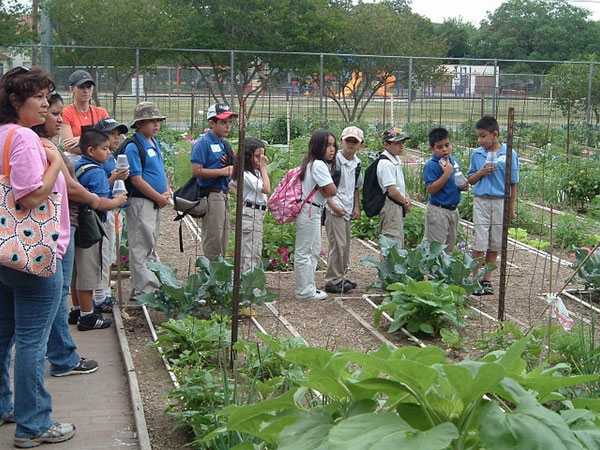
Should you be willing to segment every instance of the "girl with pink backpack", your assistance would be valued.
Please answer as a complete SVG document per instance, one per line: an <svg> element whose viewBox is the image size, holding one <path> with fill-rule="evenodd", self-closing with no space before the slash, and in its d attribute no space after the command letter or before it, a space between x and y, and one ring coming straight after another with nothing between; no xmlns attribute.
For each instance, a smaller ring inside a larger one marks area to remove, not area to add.
<svg viewBox="0 0 600 450"><path fill-rule="evenodd" d="M300 178L302 186L302 207L296 219L295 257L294 261L295 283L295 296L297 300L323 300L328 297L325 292L316 289L315 275L318 259L321 249L321 216L328 197L336 196L337 190L332 178L335 169L335 156L337 152L337 145L335 136L328 130L319 130L314 132L310 139L308 155L303 159L300 169Z"/></svg>

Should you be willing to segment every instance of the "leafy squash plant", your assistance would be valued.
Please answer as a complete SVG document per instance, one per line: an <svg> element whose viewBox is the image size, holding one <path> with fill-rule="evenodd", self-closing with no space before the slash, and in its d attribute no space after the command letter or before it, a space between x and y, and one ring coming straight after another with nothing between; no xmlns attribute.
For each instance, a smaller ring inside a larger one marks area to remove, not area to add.
<svg viewBox="0 0 600 450"><path fill-rule="evenodd" d="M471 275L477 266L478 261L467 254L458 257L444 253L445 245L438 242L429 243L425 240L412 250L398 249L396 242L380 235L381 261L370 255L361 258L361 264L376 268L378 273L378 279L371 287L379 289L385 289L390 285L398 282L406 284L409 279L420 281L427 279L439 281L462 288L469 295L479 288L479 280L486 271L493 270L496 266L489 264L483 268L473 278Z"/></svg>
<svg viewBox="0 0 600 450"><path fill-rule="evenodd" d="M577 273L578 277L577 282L583 284L585 289L600 290L600 251L596 250L579 270ZM588 255L591 250L586 247L580 247L573 246L571 250L575 253L576 261L571 265L574 269L578 267Z"/></svg>
<svg viewBox="0 0 600 450"><path fill-rule="evenodd" d="M187 315L204 318L208 318L214 314L224 315L231 314L233 293L233 265L227 262L220 256L211 261L201 255L196 262L196 273L189 276L185 282L178 279L176 270L165 264L155 261L148 261L148 266L156 275L161 284L160 288L153 292L139 295L135 298L136 302L143 304L163 312L169 318L183 318ZM263 270L258 267L241 275L240 306L247 306L271 301L276 298L276 294L266 289L266 277Z"/></svg>
<svg viewBox="0 0 600 450"><path fill-rule="evenodd" d="M248 440L232 449L277 448L281 450L316 450L475 449L493 450L543 448L594 449L600 447L600 402L594 399L578 399L568 402L563 400L560 389L597 379L599 375L561 376L557 368L541 367L529 372L520 356L526 345L527 337L506 350L488 354L479 361L466 360L453 364L446 362L442 349L406 347L394 350L384 346L372 354L365 354L352 350L334 352L310 347L293 349L286 353L285 360L305 367L306 375L284 394L250 405L228 407L219 413L228 416L227 427L205 436L205 442L214 439L221 433L230 432L246 433Z"/></svg>
<svg viewBox="0 0 600 450"><path fill-rule="evenodd" d="M413 333L420 331L432 335L437 335L442 327L448 323L458 327L467 326L461 314L465 298L465 291L460 287L439 282L429 281L415 281L409 279L407 284L397 283L387 286L387 290L391 293L383 301L375 313L375 324L379 324L384 311L389 312L393 320L387 332L393 332L403 327Z"/></svg>

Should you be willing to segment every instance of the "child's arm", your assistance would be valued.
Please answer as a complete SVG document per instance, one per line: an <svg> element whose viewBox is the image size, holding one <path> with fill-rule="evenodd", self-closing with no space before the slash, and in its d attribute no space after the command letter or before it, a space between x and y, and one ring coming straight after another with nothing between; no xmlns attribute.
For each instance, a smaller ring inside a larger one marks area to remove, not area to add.
<svg viewBox="0 0 600 450"><path fill-rule="evenodd" d="M391 185L386 187L388 197L389 197L404 206L407 207L407 200L399 191L395 185Z"/></svg>
<svg viewBox="0 0 600 450"><path fill-rule="evenodd" d="M127 202L127 195L124 193L116 195L111 199L106 197L100 197L100 201L98 206L96 209L100 211L110 211L121 206Z"/></svg>
<svg viewBox="0 0 600 450"><path fill-rule="evenodd" d="M268 159L263 152L260 156L260 170L263 184L262 193L269 195L271 191L270 180L267 171Z"/></svg>
<svg viewBox="0 0 600 450"><path fill-rule="evenodd" d="M231 177L233 172L233 166L231 165L224 167L216 169L210 169L204 168L201 164L193 163L191 164L192 170L192 177L197 178L211 178L221 176Z"/></svg>
<svg viewBox="0 0 600 450"><path fill-rule="evenodd" d="M233 194L233 195L237 195L237 183L233 180L231 180L228 185L229 189Z"/></svg>
<svg viewBox="0 0 600 450"><path fill-rule="evenodd" d="M441 190L453 174L453 166L451 162L447 161L445 165L441 165L443 173L436 181L427 185L426 189L429 194L434 194Z"/></svg>
<svg viewBox="0 0 600 450"><path fill-rule="evenodd" d="M359 219L361 215L360 204L359 190L357 187L354 192L354 206L352 216L353 219Z"/></svg>
<svg viewBox="0 0 600 450"><path fill-rule="evenodd" d="M473 174L468 178L468 182L471 186L472 185L476 184L481 178L494 172L494 167L489 164L485 164L483 167Z"/></svg>
<svg viewBox="0 0 600 450"><path fill-rule="evenodd" d="M168 200L170 196L168 190L163 193L159 193L143 179L141 175L136 175L130 177L132 185L143 195L148 198L152 200L161 208L162 208L168 204Z"/></svg>

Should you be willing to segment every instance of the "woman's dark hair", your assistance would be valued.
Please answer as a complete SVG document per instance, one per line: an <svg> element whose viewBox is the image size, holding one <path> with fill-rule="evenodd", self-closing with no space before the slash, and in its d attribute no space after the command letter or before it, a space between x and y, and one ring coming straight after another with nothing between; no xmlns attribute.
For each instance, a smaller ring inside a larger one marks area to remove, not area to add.
<svg viewBox="0 0 600 450"><path fill-rule="evenodd" d="M40 67L34 67L30 69L20 66L5 73L0 80L0 123L4 124L9 123L16 123L18 120L17 108L23 104L26 100L45 88L51 91L55 91L55 84L50 78L50 73Z"/></svg>
<svg viewBox="0 0 600 450"><path fill-rule="evenodd" d="M264 144L261 140L254 138L246 138L243 143L244 153L244 170L254 173L255 170L253 166L253 156L255 151L260 148L264 148ZM232 177L235 181L237 172L237 165L238 164L234 163L234 168ZM265 152L266 155L266 149Z"/></svg>
<svg viewBox="0 0 600 450"><path fill-rule="evenodd" d="M324 158L328 143L329 136L334 137L335 147L337 153L337 142L333 133L327 130L317 130L312 135L309 142L309 146L308 155L303 160L301 166L300 179L304 180L306 171L308 164L316 160L320 160L325 161ZM336 158L334 157L331 163L331 173L335 173L335 168Z"/></svg>
<svg viewBox="0 0 600 450"><path fill-rule="evenodd" d="M48 101L50 107L56 103L59 102L64 103L62 96L58 93L57 92L53 92L50 97ZM43 137L47 137L45 131L45 124L41 124L31 127L31 128L38 136Z"/></svg>

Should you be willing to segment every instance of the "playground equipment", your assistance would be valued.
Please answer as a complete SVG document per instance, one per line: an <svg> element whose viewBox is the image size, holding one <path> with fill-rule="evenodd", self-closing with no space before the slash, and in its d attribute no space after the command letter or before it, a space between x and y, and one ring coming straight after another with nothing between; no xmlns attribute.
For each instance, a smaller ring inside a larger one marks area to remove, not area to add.
<svg viewBox="0 0 600 450"><path fill-rule="evenodd" d="M357 90L363 79L361 72L352 72L351 76L350 81L346 84L341 92L337 94L337 98L347 98L352 97ZM391 98L390 88L393 88L396 82L396 77L393 75L391 75L387 77L386 76L384 84L379 87L376 91L375 95L385 98ZM378 78L382 78L379 75Z"/></svg>

